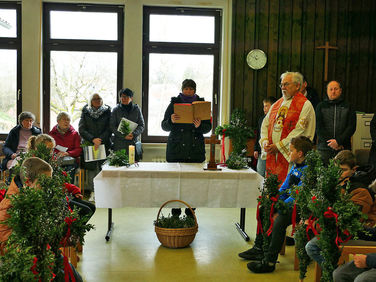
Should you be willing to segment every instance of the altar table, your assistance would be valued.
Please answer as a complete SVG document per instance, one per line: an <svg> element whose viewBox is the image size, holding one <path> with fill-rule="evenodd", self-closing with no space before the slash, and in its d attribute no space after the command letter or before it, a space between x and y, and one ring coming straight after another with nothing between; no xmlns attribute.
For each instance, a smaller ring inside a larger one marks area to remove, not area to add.
<svg viewBox="0 0 376 282"><path fill-rule="evenodd" d="M193 207L232 208L241 208L241 228L244 232L245 218L245 207L257 207L257 198L260 193L259 189L264 179L257 173L251 169L234 170L223 167L221 171L214 171L202 170L206 165L202 163L165 163L142 162L128 167L116 167L104 165L101 172L94 179L96 208L109 208L109 226L106 240L108 240L113 226L112 217L112 208L133 207L159 207L168 200L177 199L185 201Z"/></svg>

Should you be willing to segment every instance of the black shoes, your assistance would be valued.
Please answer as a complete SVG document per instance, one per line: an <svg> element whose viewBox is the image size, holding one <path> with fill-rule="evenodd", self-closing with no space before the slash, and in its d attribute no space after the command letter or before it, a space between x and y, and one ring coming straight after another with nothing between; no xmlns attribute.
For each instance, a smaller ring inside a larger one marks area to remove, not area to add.
<svg viewBox="0 0 376 282"><path fill-rule="evenodd" d="M260 261L263 259L264 255L262 249L258 248L255 246L254 247L248 250L238 254L239 256L240 257L247 260L255 260Z"/></svg>
<svg viewBox="0 0 376 282"><path fill-rule="evenodd" d="M274 271L275 269L275 263L271 263L264 260L256 262L251 262L247 264L247 268L254 273L269 273Z"/></svg>

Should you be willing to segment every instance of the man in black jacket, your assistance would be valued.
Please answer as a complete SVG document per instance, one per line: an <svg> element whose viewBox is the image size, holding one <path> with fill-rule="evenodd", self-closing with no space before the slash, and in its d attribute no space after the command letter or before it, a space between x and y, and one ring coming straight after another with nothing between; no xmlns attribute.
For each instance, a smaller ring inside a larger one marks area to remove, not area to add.
<svg viewBox="0 0 376 282"><path fill-rule="evenodd" d="M325 165L329 164L329 159L333 158L339 151L344 149L351 150L351 137L354 133L356 129L356 114L344 100L340 83L336 81L330 81L327 86L327 92L328 98L317 105L316 112L316 132L318 139L317 149L320 154Z"/></svg>

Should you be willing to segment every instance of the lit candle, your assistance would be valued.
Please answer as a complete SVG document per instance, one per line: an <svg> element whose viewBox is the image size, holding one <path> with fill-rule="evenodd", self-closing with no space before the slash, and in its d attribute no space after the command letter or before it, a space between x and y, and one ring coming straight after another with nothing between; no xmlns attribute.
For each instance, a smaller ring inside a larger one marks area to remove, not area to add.
<svg viewBox="0 0 376 282"><path fill-rule="evenodd" d="M135 146L133 145L129 145L129 164L134 164L135 162Z"/></svg>

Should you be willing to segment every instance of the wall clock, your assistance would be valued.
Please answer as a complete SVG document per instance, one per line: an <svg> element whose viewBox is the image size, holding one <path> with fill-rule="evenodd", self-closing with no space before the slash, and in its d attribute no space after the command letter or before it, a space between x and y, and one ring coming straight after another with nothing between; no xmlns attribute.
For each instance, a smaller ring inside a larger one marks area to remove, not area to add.
<svg viewBox="0 0 376 282"><path fill-rule="evenodd" d="M259 49L252 49L248 54L246 60L249 67L255 70L261 69L266 65L267 59L266 53Z"/></svg>

